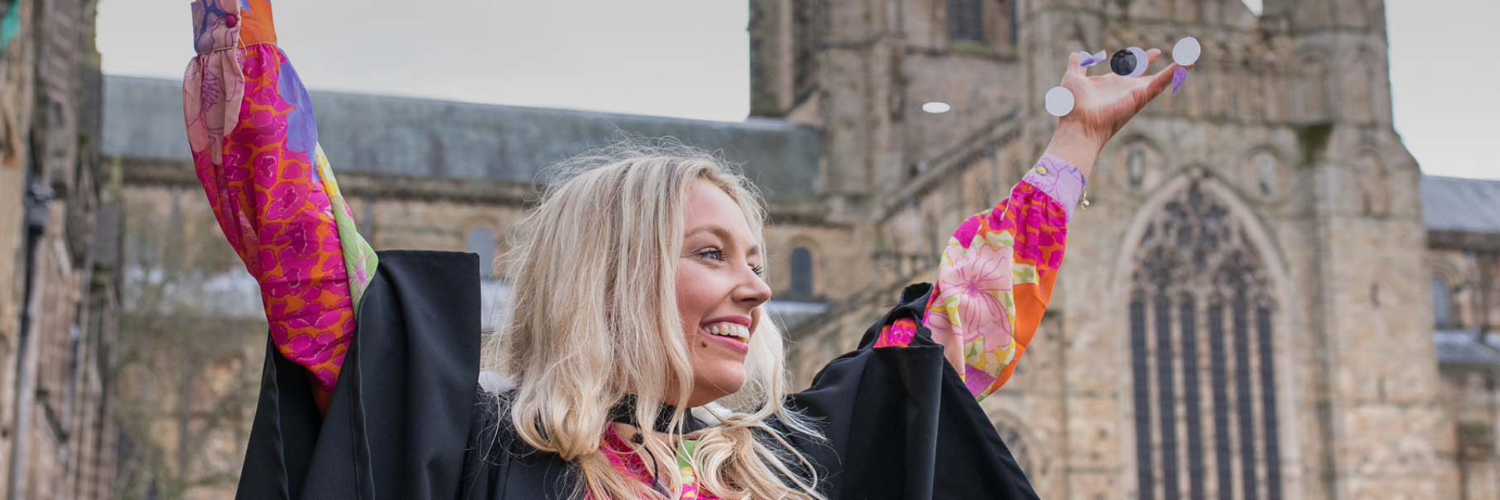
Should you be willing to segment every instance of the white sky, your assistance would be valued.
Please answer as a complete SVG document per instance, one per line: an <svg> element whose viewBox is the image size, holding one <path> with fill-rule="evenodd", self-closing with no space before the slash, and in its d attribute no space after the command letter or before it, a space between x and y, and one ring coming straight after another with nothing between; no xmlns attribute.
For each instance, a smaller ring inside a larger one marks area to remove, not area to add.
<svg viewBox="0 0 1500 500"><path fill-rule="evenodd" d="M275 3L280 41L306 83L313 88L528 106L583 109L728 121L741 121L749 112L747 0L508 0L428 0L419 4L405 0L302 0ZM1495 97L1500 68L1491 58L1500 42L1500 2L1489 0L1387 0L1395 122L1398 131L1428 174L1500 179L1500 98ZM179 78L192 54L189 2L181 0L100 0L98 38L105 73ZM1258 10L1260 0L1245 0Z"/></svg>

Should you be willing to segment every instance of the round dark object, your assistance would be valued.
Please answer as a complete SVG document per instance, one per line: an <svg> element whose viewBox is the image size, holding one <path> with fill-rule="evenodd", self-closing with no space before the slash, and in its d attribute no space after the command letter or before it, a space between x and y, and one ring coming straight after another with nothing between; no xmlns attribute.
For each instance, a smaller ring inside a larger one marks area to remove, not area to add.
<svg viewBox="0 0 1500 500"><path fill-rule="evenodd" d="M1110 61L1110 66L1113 73L1122 76L1130 76L1135 72L1138 62L1136 56L1129 50L1120 50L1113 54Z"/></svg>

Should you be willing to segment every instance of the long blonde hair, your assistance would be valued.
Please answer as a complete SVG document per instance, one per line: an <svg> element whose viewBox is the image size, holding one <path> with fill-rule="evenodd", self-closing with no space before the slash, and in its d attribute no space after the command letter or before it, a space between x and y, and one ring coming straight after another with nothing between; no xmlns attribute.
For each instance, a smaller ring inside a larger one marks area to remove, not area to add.
<svg viewBox="0 0 1500 500"><path fill-rule="evenodd" d="M498 403L522 440L539 451L552 453L577 466L581 486L593 500L676 499L684 483L676 465L677 439L697 440L691 460L699 486L723 498L821 498L814 467L767 423L774 418L782 427L821 440L821 435L800 415L783 406L787 385L782 334L765 313L751 339L744 388L715 405L720 424L688 435L681 431L694 373L676 302L676 276L682 245L689 187L697 178L710 181L736 200L762 247L764 213L758 193L745 178L708 153L669 142L628 141L566 161L558 166L539 205L517 226L504 260L505 279L512 285L510 311L485 347L485 369L497 371L515 381L517 390ZM658 492L616 471L601 450L610 410L631 394L636 399L635 422L656 422L656 411L664 402L678 408L671 418L672 439L660 439L643 429L645 458L663 464L658 480L668 491ZM679 401L664 401L675 390Z"/></svg>

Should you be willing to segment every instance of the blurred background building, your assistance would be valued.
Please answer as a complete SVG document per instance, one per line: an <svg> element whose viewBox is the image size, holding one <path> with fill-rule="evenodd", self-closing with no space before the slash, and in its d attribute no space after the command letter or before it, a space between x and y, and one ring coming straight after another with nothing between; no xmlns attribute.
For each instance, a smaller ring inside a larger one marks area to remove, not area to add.
<svg viewBox="0 0 1500 500"><path fill-rule="evenodd" d="M1424 176L1392 127L1385 12L1382 0L1267 0L1258 16L1237 0L1032 1L1028 0L750 0L752 118L732 123L316 92L320 134L363 233L377 247L472 251L488 263L505 250L510 227L535 199L538 175L546 165L628 134L673 137L738 161L770 200L772 312L791 330L798 381L847 349L907 283L934 280L939 250L960 220L997 202L1041 153L1055 123L1038 102L1072 51L1170 45L1185 35L1202 39L1205 57L1180 95L1164 97L1128 126L1102 154L1088 190L1089 208L1076 212L1067 267L1042 330L1011 385L983 404L1044 498L1237 499L1500 498L1496 429L1500 417L1500 182ZM180 81L105 76L100 100L89 28L92 3L0 1L27 22L59 22L58 31L22 30L0 58L5 121L0 128L0 350L0 444L11 498L105 498L104 490L77 488L72 497L44 495L87 473L122 498L222 498L231 495L253 409L265 342L257 290L218 233L192 170L182 126ZM488 280L486 305L504 302L507 286ZM932 99L952 105L943 115L920 111Z"/></svg>
<svg viewBox="0 0 1500 500"><path fill-rule="evenodd" d="M117 396L110 369L120 312L119 203L108 191L100 160L101 77L99 55L94 46L95 5L93 0L54 2L0 0L0 493L8 499L111 498L116 467L117 433L114 416Z"/></svg>

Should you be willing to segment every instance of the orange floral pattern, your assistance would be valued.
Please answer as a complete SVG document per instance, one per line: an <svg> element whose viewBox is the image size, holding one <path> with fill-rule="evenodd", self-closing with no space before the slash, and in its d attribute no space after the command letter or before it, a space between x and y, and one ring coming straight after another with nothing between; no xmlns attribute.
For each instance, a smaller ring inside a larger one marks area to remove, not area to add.
<svg viewBox="0 0 1500 500"><path fill-rule="evenodd" d="M1078 169L1055 157L1047 156L1013 189L1009 197L991 209L968 218L951 237L942 255L938 276L922 322L930 331L934 341L944 346L945 354L976 398L983 399L1007 383L1034 336L1049 303L1065 251L1066 225L1086 183ZM910 345L917 332L916 321L902 317L883 327L875 347L901 347Z"/></svg>

